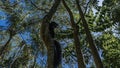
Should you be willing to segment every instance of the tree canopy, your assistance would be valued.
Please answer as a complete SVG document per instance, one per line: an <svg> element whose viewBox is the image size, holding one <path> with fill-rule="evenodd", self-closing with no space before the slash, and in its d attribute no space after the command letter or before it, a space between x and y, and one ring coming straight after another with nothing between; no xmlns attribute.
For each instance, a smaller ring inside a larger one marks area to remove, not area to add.
<svg viewBox="0 0 120 68"><path fill-rule="evenodd" d="M41 31L41 27L42 27L46 28L46 26L44 27L45 23L50 23L51 21L55 21L59 26L55 30L55 39L58 40L61 46L62 50L62 62L59 68L112 68L119 68L120 66L120 0L1 0L0 3L0 68L50 68L49 64L52 59L52 57L52 50L50 54L50 50L45 46L47 42L52 45L50 40L44 43L40 33L41 32L45 32L46 30ZM48 59L50 61L46 61L48 57L51 57L51 59Z"/></svg>

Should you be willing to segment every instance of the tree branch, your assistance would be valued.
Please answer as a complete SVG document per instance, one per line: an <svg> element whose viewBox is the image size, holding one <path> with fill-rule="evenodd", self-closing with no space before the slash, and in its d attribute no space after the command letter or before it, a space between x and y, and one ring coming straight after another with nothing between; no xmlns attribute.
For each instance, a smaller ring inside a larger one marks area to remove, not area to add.
<svg viewBox="0 0 120 68"><path fill-rule="evenodd" d="M97 48L96 48L91 34L86 20L84 16L84 14L79 4L79 0L76 0L77 7L79 12L79 14L81 17L81 18L83 25L87 38L88 41L90 46L91 52L93 55L95 63L97 68L103 68L103 65L97 50Z"/></svg>
<svg viewBox="0 0 120 68"><path fill-rule="evenodd" d="M47 13L48 12L44 9L40 8L35 4L31 1L33 0L29 0L33 6L39 10L41 10Z"/></svg>
<svg viewBox="0 0 120 68"><path fill-rule="evenodd" d="M7 47L13 36L11 31L8 32L10 32L10 36L8 40L5 44L6 45L2 45L4 46L0 49L0 57L2 58L3 57L3 53L4 53Z"/></svg>
<svg viewBox="0 0 120 68"><path fill-rule="evenodd" d="M64 6L68 12L70 16L71 24L72 27L75 27L74 17L72 12L65 2L66 1L62 0L62 2Z"/></svg>
<svg viewBox="0 0 120 68"><path fill-rule="evenodd" d="M78 67L79 68L86 68L85 65L82 53L81 49L80 45L81 47L80 43L78 35L79 36L78 32L79 34L79 28L75 22L74 19L73 14L69 7L67 5L64 0L62 0L62 2L64 6L68 12L70 16L71 24L71 25L73 29L73 34L74 42L76 50L77 55Z"/></svg>

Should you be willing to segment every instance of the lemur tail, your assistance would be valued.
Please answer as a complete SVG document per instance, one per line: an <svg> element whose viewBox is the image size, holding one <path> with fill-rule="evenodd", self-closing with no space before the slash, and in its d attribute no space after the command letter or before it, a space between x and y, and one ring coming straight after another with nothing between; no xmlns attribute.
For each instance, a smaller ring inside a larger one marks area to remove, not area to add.
<svg viewBox="0 0 120 68"><path fill-rule="evenodd" d="M54 53L54 67L57 68L61 62L61 56L62 58L61 51L61 47L59 43L59 41L58 43L55 39L54 41L55 46Z"/></svg>

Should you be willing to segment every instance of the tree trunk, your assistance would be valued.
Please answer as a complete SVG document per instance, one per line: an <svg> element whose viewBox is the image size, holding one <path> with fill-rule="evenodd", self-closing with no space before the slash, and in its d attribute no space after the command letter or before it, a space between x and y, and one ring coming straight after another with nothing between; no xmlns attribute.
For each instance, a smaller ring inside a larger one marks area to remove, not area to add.
<svg viewBox="0 0 120 68"><path fill-rule="evenodd" d="M77 58L78 64L78 68L86 68L83 57L81 50L81 46L80 48L81 44L80 46L80 40L78 36L79 31L78 33L79 28L76 27L76 29L74 29L74 35L73 33L74 39L74 43L76 48Z"/></svg>
<svg viewBox="0 0 120 68"><path fill-rule="evenodd" d="M47 68L54 68L54 56L53 58L54 54L54 41L51 37L49 33L49 29L48 26L49 28L49 23L52 17L56 11L58 6L59 5L61 0L55 0L55 2L52 7L48 13L43 19L42 23L41 24L40 34L43 41L47 49L47 56L48 54L47 62L48 66L47 64Z"/></svg>
<svg viewBox="0 0 120 68"><path fill-rule="evenodd" d="M78 33L79 31L79 27L75 24L73 15L70 9L67 5L64 0L62 0L63 4L68 12L70 16L71 24L72 27L74 32L73 34L75 47L76 49L77 58L78 64L78 68L86 68L83 58L83 56L81 50L81 49L80 45L81 47L80 42L78 35L79 37Z"/></svg>
<svg viewBox="0 0 120 68"><path fill-rule="evenodd" d="M87 21L86 21L82 10L79 4L79 0L76 0L77 6L79 11L79 15L80 14L83 25L84 29L86 33L89 44L93 57L97 68L103 68L103 65L99 55L97 49L95 45L91 34L88 27Z"/></svg>

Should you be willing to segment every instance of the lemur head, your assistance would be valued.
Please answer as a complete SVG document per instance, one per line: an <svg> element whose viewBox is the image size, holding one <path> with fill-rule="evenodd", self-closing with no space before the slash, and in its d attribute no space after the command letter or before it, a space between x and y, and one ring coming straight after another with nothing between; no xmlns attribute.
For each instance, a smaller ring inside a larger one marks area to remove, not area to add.
<svg viewBox="0 0 120 68"><path fill-rule="evenodd" d="M50 26L52 26L52 28L54 28L58 27L58 24L56 22L52 22L51 21Z"/></svg>

